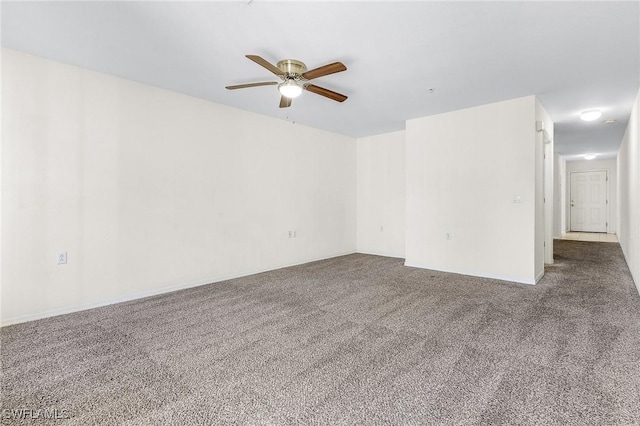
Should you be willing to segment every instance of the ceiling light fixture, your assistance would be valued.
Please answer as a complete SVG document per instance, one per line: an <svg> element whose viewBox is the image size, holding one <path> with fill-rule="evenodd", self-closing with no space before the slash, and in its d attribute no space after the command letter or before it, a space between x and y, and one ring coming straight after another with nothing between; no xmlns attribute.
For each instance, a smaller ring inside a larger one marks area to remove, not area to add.
<svg viewBox="0 0 640 426"><path fill-rule="evenodd" d="M592 160L596 158L596 154L585 154L584 157L585 160Z"/></svg>
<svg viewBox="0 0 640 426"><path fill-rule="evenodd" d="M278 89L282 96L292 99L298 97L302 93L303 89L294 79L287 79L286 81L278 85Z"/></svg>
<svg viewBox="0 0 640 426"><path fill-rule="evenodd" d="M602 114L600 110L594 109L592 110L583 111L580 115L580 118L584 121L593 121L601 117Z"/></svg>

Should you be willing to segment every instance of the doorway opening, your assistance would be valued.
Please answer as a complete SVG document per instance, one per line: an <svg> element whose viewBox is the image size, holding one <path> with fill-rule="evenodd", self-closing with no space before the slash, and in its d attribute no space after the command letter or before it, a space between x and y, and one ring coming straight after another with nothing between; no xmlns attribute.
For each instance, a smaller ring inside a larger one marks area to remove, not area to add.
<svg viewBox="0 0 640 426"><path fill-rule="evenodd" d="M608 197L609 192L608 183L608 174L606 170L598 170L596 171L590 171L570 172L570 203L569 228L571 232L607 233L609 220Z"/></svg>

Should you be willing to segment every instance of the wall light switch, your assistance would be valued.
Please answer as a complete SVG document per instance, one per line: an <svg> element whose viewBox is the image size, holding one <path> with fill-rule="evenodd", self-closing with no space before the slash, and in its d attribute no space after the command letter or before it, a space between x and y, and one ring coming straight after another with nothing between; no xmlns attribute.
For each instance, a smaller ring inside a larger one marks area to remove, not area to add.
<svg viewBox="0 0 640 426"><path fill-rule="evenodd" d="M512 203L522 203L522 196L518 194L514 194L512 199Z"/></svg>
<svg viewBox="0 0 640 426"><path fill-rule="evenodd" d="M57 255L57 264L59 265L68 263L67 262L67 252L65 251L63 252L59 252Z"/></svg>

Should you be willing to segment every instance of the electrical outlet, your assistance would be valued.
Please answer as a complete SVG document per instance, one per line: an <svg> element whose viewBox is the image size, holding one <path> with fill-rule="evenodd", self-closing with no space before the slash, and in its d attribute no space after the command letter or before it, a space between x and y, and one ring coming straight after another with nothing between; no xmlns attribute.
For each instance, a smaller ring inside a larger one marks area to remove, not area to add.
<svg viewBox="0 0 640 426"><path fill-rule="evenodd" d="M295 229L293 232L293 238L296 238L297 236Z"/></svg>
<svg viewBox="0 0 640 426"><path fill-rule="evenodd" d="M63 252L59 252L57 255L57 264L59 265L68 263L67 262L67 252L65 251Z"/></svg>
<svg viewBox="0 0 640 426"><path fill-rule="evenodd" d="M445 233L446 240L451 240L451 233L447 232L448 233Z"/></svg>
<svg viewBox="0 0 640 426"><path fill-rule="evenodd" d="M293 238L293 231L289 230L291 231L288 231L288 238Z"/></svg>

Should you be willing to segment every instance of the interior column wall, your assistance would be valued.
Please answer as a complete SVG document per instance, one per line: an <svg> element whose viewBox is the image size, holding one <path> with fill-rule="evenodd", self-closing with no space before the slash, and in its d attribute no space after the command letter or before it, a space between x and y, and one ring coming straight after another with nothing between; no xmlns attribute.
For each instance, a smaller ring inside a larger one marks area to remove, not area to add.
<svg viewBox="0 0 640 426"><path fill-rule="evenodd" d="M554 123L540 102L536 98L536 106L535 110L536 118L536 204L536 277L541 277L544 273L544 264L553 264L553 242L554 198L553 194L554 182Z"/></svg>
<svg viewBox="0 0 640 426"><path fill-rule="evenodd" d="M521 98L407 121L406 136L406 265L533 284L536 280L535 252L544 241L536 241L536 191L537 173L542 174L542 167L537 172L536 159L536 101L534 96Z"/></svg>
<svg viewBox="0 0 640 426"><path fill-rule="evenodd" d="M565 235L566 231L566 161L560 154L554 154L554 224L553 235L555 238L559 238Z"/></svg>
<svg viewBox="0 0 640 426"><path fill-rule="evenodd" d="M626 260L639 292L640 292L640 92L631 113L629 123L622 141L619 152L617 162L618 192L618 215L619 219L618 238Z"/></svg>

